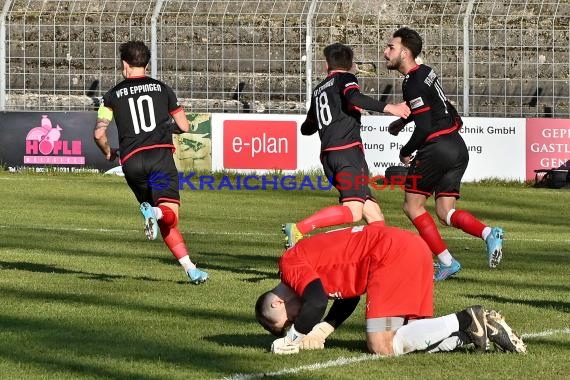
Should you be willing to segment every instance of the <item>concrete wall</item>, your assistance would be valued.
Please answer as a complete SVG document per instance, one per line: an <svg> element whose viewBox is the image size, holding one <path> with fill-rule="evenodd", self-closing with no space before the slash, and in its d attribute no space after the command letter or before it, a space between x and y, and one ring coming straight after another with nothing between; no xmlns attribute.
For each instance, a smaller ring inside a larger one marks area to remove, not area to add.
<svg viewBox="0 0 570 380"><path fill-rule="evenodd" d="M290 101L300 103L295 109L302 113L305 96L305 63L301 60L305 52L306 18L310 1L219 1L166 1L158 20L158 77L172 85L181 98L213 100L225 105L232 97L239 82L246 84L241 99L252 104L261 103L261 109L279 111L291 109ZM52 96L81 96L95 79L100 81L97 96L121 79L118 70L117 48L120 43L130 39L140 39L150 42L150 22L154 2L117 1L97 2L49 2L16 0L8 14L7 83L10 107L14 107L15 95L46 94ZM569 115L569 62L570 5L565 3L510 2L477 0L470 18L470 94L472 115L517 116L534 115L549 105L560 116ZM376 63L371 72L361 75L361 86L366 93L379 96L390 85L389 100L398 100L400 96L400 78L382 67L382 52L391 33L404 24L419 30L424 38L423 61L438 70L448 96L461 107L463 92L463 16L467 8L467 2L404 0L391 4L380 1L348 1L319 1L313 24L313 83L323 77L321 51L329 43L339 41L352 45L357 59ZM527 106L539 86L542 91L534 106Z"/></svg>

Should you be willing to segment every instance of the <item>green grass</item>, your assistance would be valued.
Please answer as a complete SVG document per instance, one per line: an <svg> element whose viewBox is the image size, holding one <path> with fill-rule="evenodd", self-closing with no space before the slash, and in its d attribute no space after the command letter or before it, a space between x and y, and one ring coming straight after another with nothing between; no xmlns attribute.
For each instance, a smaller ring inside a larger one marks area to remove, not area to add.
<svg viewBox="0 0 570 380"><path fill-rule="evenodd" d="M210 273L210 281L200 286L189 286L182 270L160 239L149 243L143 235L136 201L122 178L95 175L25 174L0 173L2 208L0 227L0 378L13 379L188 379L224 378L234 374L253 374L294 369L282 378L315 379L490 378L566 378L570 370L570 236L570 191L529 188L526 184L466 183L459 205L490 224L503 226L506 232L505 259L498 270L487 270L482 241L450 228L440 228L452 252L464 267L458 278L436 284L435 297L436 315L443 315L477 303L504 311L509 324L524 335L562 329L558 333L528 337L528 355L462 352L432 355L416 354L382 360L365 354L364 314L362 304L344 326L331 336L324 351L281 357L266 353L272 339L255 322L252 309L258 295L277 283L277 260L282 251L281 223L296 220L337 201L337 191L183 191L180 226L195 261ZM376 193L389 223L409 229L413 228L401 210L402 190ZM361 362L318 369L297 370L303 366L337 361L340 357Z"/></svg>

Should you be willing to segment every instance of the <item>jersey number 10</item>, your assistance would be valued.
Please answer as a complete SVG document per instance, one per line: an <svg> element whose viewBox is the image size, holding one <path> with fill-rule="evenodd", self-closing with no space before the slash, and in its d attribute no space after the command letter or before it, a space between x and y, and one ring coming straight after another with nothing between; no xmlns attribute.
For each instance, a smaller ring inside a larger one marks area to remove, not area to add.
<svg viewBox="0 0 570 380"><path fill-rule="evenodd" d="M149 132L153 131L156 127L156 121L154 112L153 99L148 95L144 95L137 98L135 107L135 101L133 98L129 98L128 101L131 115L135 134L139 134L141 130L145 132ZM149 118L148 123L145 117L145 108Z"/></svg>

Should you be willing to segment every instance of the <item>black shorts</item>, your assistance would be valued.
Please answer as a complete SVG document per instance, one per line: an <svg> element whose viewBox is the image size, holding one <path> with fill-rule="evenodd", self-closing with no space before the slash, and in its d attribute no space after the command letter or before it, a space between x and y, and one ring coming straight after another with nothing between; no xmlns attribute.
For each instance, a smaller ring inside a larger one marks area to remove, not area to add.
<svg viewBox="0 0 570 380"><path fill-rule="evenodd" d="M147 202L154 206L164 202L180 203L178 172L174 162L172 151L170 148L157 148L155 149L143 150L130 157L122 166L126 181L136 197L139 203Z"/></svg>
<svg viewBox="0 0 570 380"><path fill-rule="evenodd" d="M440 136L426 143L423 147L419 149L409 168L405 186L406 192L422 194L428 197L434 194L436 198L442 196L460 198L460 184L468 164L469 156L466 145L459 133L452 133Z"/></svg>
<svg viewBox="0 0 570 380"><path fill-rule="evenodd" d="M358 201L363 203L368 200L376 201L372 194L368 184L370 179L368 166L366 162L364 152L361 146L357 146L346 149L321 152L321 161L326 177L332 180L332 184L340 192L339 202L354 201Z"/></svg>

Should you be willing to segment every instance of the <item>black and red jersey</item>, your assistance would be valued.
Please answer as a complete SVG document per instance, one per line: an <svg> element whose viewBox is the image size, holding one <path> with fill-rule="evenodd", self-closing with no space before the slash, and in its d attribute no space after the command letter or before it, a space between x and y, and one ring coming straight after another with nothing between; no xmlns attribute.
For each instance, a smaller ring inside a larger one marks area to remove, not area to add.
<svg viewBox="0 0 570 380"><path fill-rule="evenodd" d="M311 134L318 130L321 141L321 151L342 149L357 145L362 143L360 131L361 109L353 104L363 97L356 76L350 72L340 71L333 71L318 85L313 89L310 107L305 125L301 130L303 134ZM371 108L366 109L376 110L381 112L386 104L374 100L370 98L367 102L372 102Z"/></svg>
<svg viewBox="0 0 570 380"><path fill-rule="evenodd" d="M432 68L422 64L414 67L405 77L402 86L403 96L411 111L411 119L415 124L415 129L408 143L402 148L400 152L402 156L409 156L416 150L421 148L426 142L443 134L456 133L459 129L461 122L456 110L447 99L437 75Z"/></svg>
<svg viewBox="0 0 570 380"><path fill-rule="evenodd" d="M108 91L103 97L104 106L112 110L116 125L117 125L121 157L121 162L123 162L138 151L155 148L173 148L171 115L183 111L172 89L162 82L146 76L127 78Z"/></svg>

